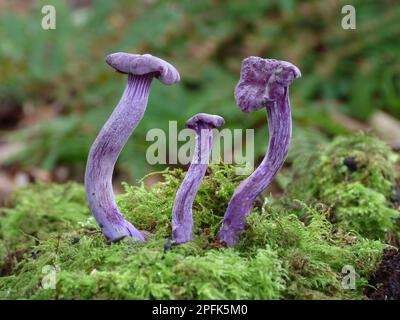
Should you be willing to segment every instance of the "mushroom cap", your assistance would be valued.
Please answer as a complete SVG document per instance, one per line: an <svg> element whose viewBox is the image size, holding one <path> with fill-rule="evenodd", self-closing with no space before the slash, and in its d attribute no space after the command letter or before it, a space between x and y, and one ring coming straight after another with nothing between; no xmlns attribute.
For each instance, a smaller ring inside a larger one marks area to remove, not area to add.
<svg viewBox="0 0 400 320"><path fill-rule="evenodd" d="M240 109L244 112L251 112L266 106L268 102L273 101L269 94L273 91L278 87L287 87L291 84L293 80L301 77L301 72L296 66L286 61L271 59L265 59L258 57L252 56L243 60L241 70L240 79L235 89L235 100Z"/></svg>
<svg viewBox="0 0 400 320"><path fill-rule="evenodd" d="M199 128L209 127L210 128L216 128L221 126L225 124L225 121L223 117L216 115L209 114L203 113L198 113L186 121L186 127L195 130Z"/></svg>
<svg viewBox="0 0 400 320"><path fill-rule="evenodd" d="M168 85L176 83L180 80L180 76L176 68L169 63L157 57L147 54L139 55L141 54L131 54L122 52L118 52L108 55L106 58L106 62L112 67L119 72L127 74L142 75L154 73L156 78L160 80L163 83Z"/></svg>

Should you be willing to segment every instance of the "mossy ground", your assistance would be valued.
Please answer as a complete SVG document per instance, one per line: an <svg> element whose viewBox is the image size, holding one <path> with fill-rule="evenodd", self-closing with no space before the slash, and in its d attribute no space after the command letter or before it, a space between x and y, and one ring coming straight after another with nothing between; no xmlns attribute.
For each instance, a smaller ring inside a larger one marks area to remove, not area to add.
<svg viewBox="0 0 400 320"><path fill-rule="evenodd" d="M2 210L0 221L0 238L2 259L9 270L0 279L0 298L61 299L345 299L366 298L363 294L370 276L378 267L388 234L395 238L398 232L397 219L400 211L388 201L396 181L396 156L381 141L369 136L358 135L336 140L324 150L313 155L312 170L301 170L295 166L287 194L279 199L265 198L265 202L255 208L248 218L248 226L240 242L235 247L228 249L216 242L214 236L220 225L227 204L241 177L236 176L234 166L212 165L194 203L194 242L179 246L166 247L166 239L171 233L170 219L174 196L184 176L182 169L162 172L166 180L148 188L142 183L137 186L125 186L125 193L118 197L118 205L128 220L149 236L145 243L138 243L128 239L115 243L108 243L99 232L87 209L82 186L76 184L60 185L39 185L23 188L16 193L8 208ZM351 265L356 272L356 289L346 289L342 284L343 277L342 268ZM42 286L48 265L56 270L57 283L55 289L46 289ZM344 161L349 158L355 158L356 170L350 170ZM14 252L22 252L17 258Z"/></svg>
<svg viewBox="0 0 400 320"><path fill-rule="evenodd" d="M28 249L42 241L52 236L78 229L83 225L90 216L90 212L86 205L83 186L76 183L69 183L64 185L46 184L38 184L18 189L14 194L12 199L6 204L7 208L1 208L0 213L0 259L2 259L9 253L18 250L23 251Z"/></svg>
<svg viewBox="0 0 400 320"><path fill-rule="evenodd" d="M336 138L327 148L298 160L291 174L291 180L285 200L281 199L281 202L293 207L293 200L298 199L324 208L328 212L330 221L336 224L358 232L365 237L376 239L390 238L394 239L398 238L400 212L398 207L392 199L400 182L399 155L395 153L383 142L373 136L361 133L355 135ZM301 216L301 208L296 213Z"/></svg>

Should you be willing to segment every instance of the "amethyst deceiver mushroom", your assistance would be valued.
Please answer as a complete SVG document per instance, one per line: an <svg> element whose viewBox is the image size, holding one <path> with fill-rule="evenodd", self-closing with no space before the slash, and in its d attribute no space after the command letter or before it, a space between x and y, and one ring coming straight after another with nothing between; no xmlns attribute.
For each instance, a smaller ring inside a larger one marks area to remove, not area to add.
<svg viewBox="0 0 400 320"><path fill-rule="evenodd" d="M180 244L188 242L193 239L193 227L192 206L196 195L207 169L212 147L213 133L212 129L224 125L224 119L217 115L198 113L186 122L186 127L194 130L196 134L196 140L195 149L191 164L179 189L176 194L173 207L172 226L172 238L175 244Z"/></svg>
<svg viewBox="0 0 400 320"><path fill-rule="evenodd" d="M248 178L243 181L235 191L229 203L223 219L223 224L218 234L219 241L224 242L230 247L237 242L241 233L244 229L246 224L246 217L252 210L255 200L266 188L270 183L283 164L287 154L291 138L292 126L291 113L288 89L293 80L301 76L300 70L294 65L289 62L271 59L265 59L258 57L247 57L242 63L240 79L235 89L235 95L236 103L243 112L252 112L266 107L269 127L269 148L263 160L259 166Z"/></svg>
<svg viewBox="0 0 400 320"><path fill-rule="evenodd" d="M87 162L85 176L85 183L86 195L90 210L100 227L102 232L107 239L114 241L131 236L140 241L144 241L143 235L130 223L124 218L118 209L113 193L112 182L112 176L115 164L119 154L131 134L142 118L146 109L151 82L154 77L158 79L163 83L169 85L178 82L180 78L178 71L170 64L161 59L148 54L143 55L123 53L114 53L106 57L106 62L120 73L128 74L128 81L120 101L98 135L90 150Z"/></svg>

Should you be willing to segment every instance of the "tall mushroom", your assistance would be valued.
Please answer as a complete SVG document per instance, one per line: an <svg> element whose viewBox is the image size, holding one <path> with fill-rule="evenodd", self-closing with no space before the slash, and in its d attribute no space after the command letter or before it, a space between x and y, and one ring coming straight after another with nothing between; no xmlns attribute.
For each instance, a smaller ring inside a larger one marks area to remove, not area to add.
<svg viewBox="0 0 400 320"><path fill-rule="evenodd" d="M288 89L293 80L301 76L300 70L289 62L270 59L264 59L257 57L248 57L242 63L240 79L235 89L235 95L236 103L243 112L252 112L266 107L269 126L269 148L263 160L259 166L248 178L243 181L235 191L229 203L223 219L223 224L218 235L218 239L230 246L236 243L246 224L246 217L252 210L255 200L266 188L270 183L283 164L287 154L291 138L292 126L291 113Z"/></svg>
<svg viewBox="0 0 400 320"><path fill-rule="evenodd" d="M115 164L119 154L131 134L142 118L146 109L151 82L154 77L158 79L163 83L169 85L180 81L180 76L176 69L170 64L158 58L148 54L141 55L124 53L114 53L106 57L106 62L120 73L128 74L128 81L124 92L117 106L101 130L90 150L86 166L85 181L86 196L91 211L106 238L114 242L129 235L140 241L144 241L142 234L122 216L118 209L114 198L112 184L112 176Z"/></svg>
<svg viewBox="0 0 400 320"><path fill-rule="evenodd" d="M197 192L206 172L212 147L213 133L212 129L224 125L224 120L221 116L200 113L190 118L186 123L186 127L195 130L196 134L196 142L194 155L192 159L191 164L181 185L177 193L174 201L172 223L172 237L175 244L181 244L193 240L193 227L192 206Z"/></svg>

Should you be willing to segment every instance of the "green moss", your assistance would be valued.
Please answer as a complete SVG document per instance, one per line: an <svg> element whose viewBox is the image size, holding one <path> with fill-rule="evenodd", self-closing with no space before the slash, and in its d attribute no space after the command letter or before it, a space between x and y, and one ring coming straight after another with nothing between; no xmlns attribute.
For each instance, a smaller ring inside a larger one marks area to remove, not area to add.
<svg viewBox="0 0 400 320"><path fill-rule="evenodd" d="M276 251L289 276L286 283L285 298L294 299L307 299L357 298L362 295L362 288L366 285L369 274L374 271L379 260L382 250L386 246L379 241L368 240L354 233L349 233L340 228L335 228L328 220L325 214L309 208L303 204L301 204L308 213L309 220L307 224L301 221L297 215L271 209L267 202L261 215L253 212L249 217L249 226L239 246L239 250L250 253L258 248L267 245ZM341 283L343 277L342 268L347 265L353 266L357 274L356 282L358 290L352 291L344 290Z"/></svg>
<svg viewBox="0 0 400 320"><path fill-rule="evenodd" d="M360 182L366 187L388 196L393 192L393 186L398 173L395 169L395 164L399 157L390 149L388 145L374 136L363 134L357 134L352 136L336 138L326 149L320 157L320 163L316 169L319 174L319 179L315 181L315 188L321 190L321 186L331 185L343 182ZM352 171L345 163L345 159L351 159L355 162L356 168Z"/></svg>
<svg viewBox="0 0 400 320"><path fill-rule="evenodd" d="M331 220L358 232L365 236L376 239L382 239L389 233L398 233L397 220L400 214L390 202L399 174L396 164L400 158L384 142L373 136L360 133L355 135L337 138L324 149L312 155L308 155L306 160L298 159L299 163L295 167L289 187L289 192L285 199L288 204L293 203L293 199L300 199L311 204L318 204L327 208L330 213ZM305 215L301 207L297 214Z"/></svg>
<svg viewBox="0 0 400 320"><path fill-rule="evenodd" d="M77 187L75 197L70 197L68 203L75 203L74 215L81 214L81 218L66 223L70 228L61 233L57 223L31 249L35 254L33 258L29 253L15 266L11 275L0 277L0 299L20 298L41 299L49 298L70 299L258 299L360 298L367 281L368 275L376 269L382 250L386 246L379 241L367 240L355 233L349 233L341 228L334 228L323 212L311 209L301 204L308 213L308 222L304 222L290 210L281 210L267 203L261 213L255 209L249 217L249 225L240 243L232 249L222 248L213 237L221 222L225 207L240 178L235 177L233 166L212 166L210 172L201 188L194 205L195 237L193 242L164 251L165 237L170 236L170 220L173 197L184 175L180 170L164 172L165 181L148 188L141 184L135 187L125 186L126 193L118 197L119 206L129 221L152 235L146 243L134 243L130 238L110 245L100 233L93 232L93 223L87 223L87 209L84 204L83 189ZM342 268L346 265L352 265L357 273L357 290L346 290L341 286ZM23 199L16 197L12 208L7 209L7 214L25 208L17 200L29 203L29 198L44 200L44 186L31 188ZM57 284L55 289L43 289L42 283L51 267L56 271ZM46 204L48 212L57 212L66 206L63 197ZM42 210L31 211L24 209L21 216L30 214L29 221L35 218L35 214L42 216ZM47 193L65 194L58 189L64 187L48 185ZM15 236L14 241L24 241ZM45 225L48 220L39 220ZM70 199L81 199L76 202Z"/></svg>
<svg viewBox="0 0 400 320"><path fill-rule="evenodd" d="M338 184L321 192L323 198L328 204L333 204L335 212L335 216L338 220L340 224L345 226L351 230L356 230L369 237L377 239L384 239L386 234L395 231L397 227L395 222L400 216L400 212L389 206L387 200L383 194L365 186L359 182L347 183Z"/></svg>
<svg viewBox="0 0 400 320"><path fill-rule="evenodd" d="M46 239L55 234L63 234L69 231L77 229L85 222L95 228L94 222L90 215L86 202L82 185L75 183L69 183L65 185L47 184L30 185L18 189L8 203L8 208L2 208L0 211L0 246L2 250L0 258L5 256L9 251L27 248L38 241Z"/></svg>
<svg viewBox="0 0 400 320"><path fill-rule="evenodd" d="M200 252L196 249L186 248L189 244L164 253L162 252L163 241L152 241L143 245L134 245L129 242L107 245L101 237L84 237L75 246L67 239L60 242L53 240L48 241L37 247L43 254L36 260L25 263L17 278L9 277L0 283L0 298L26 297L35 298L90 299L97 298L122 299L224 299L279 298L284 287L281 267L275 252L267 248L260 250L254 258L243 259L238 252L229 249ZM57 276L57 290L41 289L40 284L43 277L41 270L47 265L56 265L59 269Z"/></svg>
<svg viewBox="0 0 400 320"><path fill-rule="evenodd" d="M125 194L118 197L118 205L122 213L137 226L138 229L151 231L157 237L168 237L171 233L171 214L175 195L184 177L185 174L180 168L173 171L167 170L163 171L164 182L159 183L150 188L146 188L142 180L139 186L129 186L125 184ZM194 234L201 235L214 234L221 224L224 213L231 196L239 183L245 176L235 176L236 167L228 165L224 166L211 164L208 170L208 173L204 179L193 204L194 224Z"/></svg>

